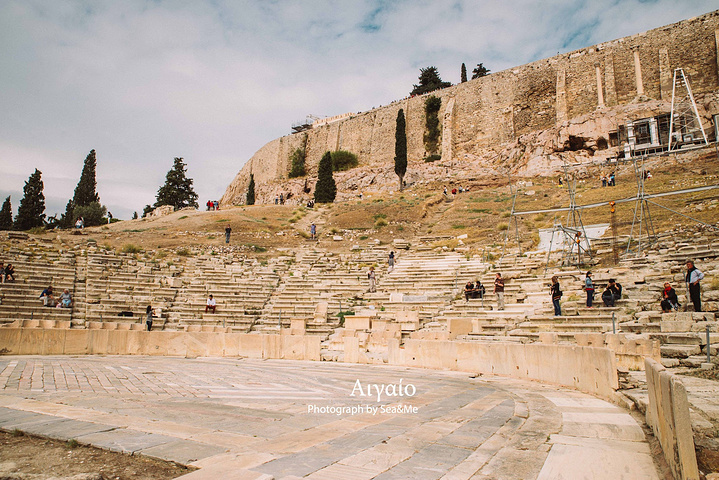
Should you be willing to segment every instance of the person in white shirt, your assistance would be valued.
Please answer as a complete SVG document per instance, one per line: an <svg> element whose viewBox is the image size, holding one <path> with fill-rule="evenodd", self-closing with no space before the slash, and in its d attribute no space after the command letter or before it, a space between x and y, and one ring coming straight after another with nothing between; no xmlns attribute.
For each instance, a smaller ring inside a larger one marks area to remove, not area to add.
<svg viewBox="0 0 719 480"><path fill-rule="evenodd" d="M209 309L214 314L216 310L216 302L211 293L208 298L206 304L205 313L207 313Z"/></svg>

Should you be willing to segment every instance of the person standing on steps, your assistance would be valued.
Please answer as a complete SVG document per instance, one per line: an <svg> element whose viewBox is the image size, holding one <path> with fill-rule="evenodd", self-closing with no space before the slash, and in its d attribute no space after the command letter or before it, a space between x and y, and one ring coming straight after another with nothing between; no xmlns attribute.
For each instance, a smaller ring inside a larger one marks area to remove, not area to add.
<svg viewBox="0 0 719 480"><path fill-rule="evenodd" d="M695 312L701 312L701 290L700 281L704 278L704 274L697 268L695 266L692 260L687 260L686 264L687 268L687 271L685 280L686 282L690 300L693 303Z"/></svg>
<svg viewBox="0 0 719 480"><path fill-rule="evenodd" d="M494 292L497 296L498 310L504 310L505 305L504 304L504 281L501 275L501 273L497 273L494 283Z"/></svg>
<svg viewBox="0 0 719 480"><path fill-rule="evenodd" d="M584 289L587 295L586 304L586 308L592 308L592 305L594 293L594 286L591 277L592 274L591 271L587 271L585 278L585 284Z"/></svg>
<svg viewBox="0 0 719 480"><path fill-rule="evenodd" d="M395 264L395 256L394 251L391 251L388 258L388 272L392 272Z"/></svg>
<svg viewBox="0 0 719 480"><path fill-rule="evenodd" d="M153 309L151 305L148 305L146 309L146 322L147 332L151 331L153 320Z"/></svg>
<svg viewBox="0 0 719 480"><path fill-rule="evenodd" d="M225 230L225 236L226 244L229 244L230 242L230 238L231 232L232 230L230 226L228 225Z"/></svg>
<svg viewBox="0 0 719 480"><path fill-rule="evenodd" d="M310 227L310 229L311 239L314 240L316 239L316 226L313 222Z"/></svg>
<svg viewBox="0 0 719 480"><path fill-rule="evenodd" d="M369 287L369 292L372 293L376 292L376 278L374 268L374 266L371 266L369 272L368 271Z"/></svg>
<svg viewBox="0 0 719 480"><path fill-rule="evenodd" d="M562 292L558 281L558 277L556 275L551 278L552 283L550 292L554 309L554 316L561 316L560 300L562 296Z"/></svg>

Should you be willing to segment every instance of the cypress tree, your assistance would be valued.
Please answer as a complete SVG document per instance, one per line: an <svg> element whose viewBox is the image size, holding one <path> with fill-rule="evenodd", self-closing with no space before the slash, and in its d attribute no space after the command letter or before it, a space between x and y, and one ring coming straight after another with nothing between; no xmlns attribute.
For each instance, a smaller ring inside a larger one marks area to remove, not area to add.
<svg viewBox="0 0 719 480"><path fill-rule="evenodd" d="M336 194L336 185L333 176L332 158L331 154L328 150L323 156L320 161L318 169L318 178L315 190L314 198L316 203L331 203L335 200Z"/></svg>
<svg viewBox="0 0 719 480"><path fill-rule="evenodd" d="M95 202L99 202L99 196L96 191L96 153L93 148L87 156L85 160L80 179L76 187L72 201L75 207L83 207Z"/></svg>
<svg viewBox="0 0 719 480"><path fill-rule="evenodd" d="M255 186L254 175L250 173L250 180L246 197L246 204L249 205L254 205L255 203Z"/></svg>
<svg viewBox="0 0 719 480"><path fill-rule="evenodd" d="M197 200L198 196L193 189L193 180L186 177L186 166L182 158L175 157L172 169L166 174L166 182L158 191L156 198L155 208L163 205L172 205L175 210L187 207L191 207L198 208Z"/></svg>
<svg viewBox="0 0 719 480"><path fill-rule="evenodd" d="M13 225L11 205L11 198L9 195L5 200L0 211L0 230L11 230Z"/></svg>
<svg viewBox="0 0 719 480"><path fill-rule="evenodd" d="M44 225L45 198L43 192L44 186L41 177L42 173L36 168L34 173L30 176L23 189L24 195L20 202L14 224L14 229L19 230L28 230L34 227L40 227Z"/></svg>
<svg viewBox="0 0 719 480"><path fill-rule="evenodd" d="M461 68L461 83L463 83L467 82L467 72L466 68L465 63L462 63Z"/></svg>
<svg viewBox="0 0 719 480"><path fill-rule="evenodd" d="M399 176L400 190L402 192L404 185L404 178L407 168L407 148L406 127L406 123L403 109L400 109L397 116L396 122L395 145L395 173Z"/></svg>

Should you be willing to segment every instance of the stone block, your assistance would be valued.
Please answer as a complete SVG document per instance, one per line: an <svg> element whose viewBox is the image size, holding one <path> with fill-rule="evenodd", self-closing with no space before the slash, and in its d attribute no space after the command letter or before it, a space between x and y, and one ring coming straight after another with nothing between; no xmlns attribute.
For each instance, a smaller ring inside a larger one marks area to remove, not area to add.
<svg viewBox="0 0 719 480"><path fill-rule="evenodd" d="M62 355L64 350L66 330L62 329L52 329L50 330L45 330L44 332L42 348L42 355Z"/></svg>
<svg viewBox="0 0 719 480"><path fill-rule="evenodd" d="M302 318L292 318L291 321L289 332L290 335L305 335L306 331L306 319Z"/></svg>
<svg viewBox="0 0 719 480"><path fill-rule="evenodd" d="M543 344L557 344L558 342L558 335L557 333L547 332L542 332L540 333L539 334L539 342Z"/></svg>
<svg viewBox="0 0 719 480"><path fill-rule="evenodd" d="M290 336L280 336L281 346L281 354L279 358L291 360L304 360L305 352L305 347L304 336L296 335Z"/></svg>
<svg viewBox="0 0 719 480"><path fill-rule="evenodd" d="M87 330L66 330L65 341L63 354L68 355L85 355L89 353L89 346L90 332Z"/></svg>
<svg viewBox="0 0 719 480"><path fill-rule="evenodd" d="M239 334L239 355L243 357L254 358L263 358L263 339L264 335Z"/></svg>
<svg viewBox="0 0 719 480"><path fill-rule="evenodd" d="M189 358L204 356L209 356L210 349L209 347L210 337L214 334L203 332L186 332L185 337L186 356Z"/></svg>
<svg viewBox="0 0 719 480"><path fill-rule="evenodd" d="M37 355L42 353L43 335L44 330L35 328L31 329L23 328L22 331L19 347L19 355Z"/></svg>
<svg viewBox="0 0 719 480"><path fill-rule="evenodd" d="M0 351L4 354L16 355L19 354L22 331L20 328L0 328Z"/></svg>
<svg viewBox="0 0 719 480"><path fill-rule="evenodd" d="M224 336L225 341L224 348L223 356L230 357L236 357L240 356L240 339L243 334L235 333L226 333Z"/></svg>
<svg viewBox="0 0 719 480"><path fill-rule="evenodd" d="M455 339L461 335L466 335L472 331L472 320L468 318L450 318L447 322L448 337L451 341ZM412 324L414 328L411 330L416 330L419 326L419 322L415 323L417 324ZM402 322L402 330L409 330L403 327L406 322Z"/></svg>
<svg viewBox="0 0 719 480"><path fill-rule="evenodd" d="M282 358L282 350L281 339L280 335L270 334L272 335L262 335L262 358L273 359L278 359Z"/></svg>
<svg viewBox="0 0 719 480"><path fill-rule="evenodd" d="M345 316L344 328L350 330L371 330L371 315L356 315Z"/></svg>
<svg viewBox="0 0 719 480"><path fill-rule="evenodd" d="M130 331L116 331L112 332L108 331L93 331L92 335L98 339L106 338L105 339L104 351L108 354L113 355L125 355L132 354L129 348L129 343ZM96 342L93 338L93 346Z"/></svg>
<svg viewBox="0 0 719 480"><path fill-rule="evenodd" d="M359 339L355 337L344 337L344 361L347 363L358 363L359 359Z"/></svg>

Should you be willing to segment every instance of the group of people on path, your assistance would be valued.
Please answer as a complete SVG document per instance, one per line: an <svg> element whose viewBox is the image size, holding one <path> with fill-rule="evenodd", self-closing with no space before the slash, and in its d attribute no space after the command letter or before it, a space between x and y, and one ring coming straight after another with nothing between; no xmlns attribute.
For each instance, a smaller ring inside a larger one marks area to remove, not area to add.
<svg viewBox="0 0 719 480"><path fill-rule="evenodd" d="M616 186L615 172L612 172L607 175L603 171L600 176L602 187L612 186Z"/></svg>
<svg viewBox="0 0 719 480"><path fill-rule="evenodd" d="M219 201L215 200L208 200L206 204L207 210L207 211L211 211L220 210L219 203Z"/></svg>

